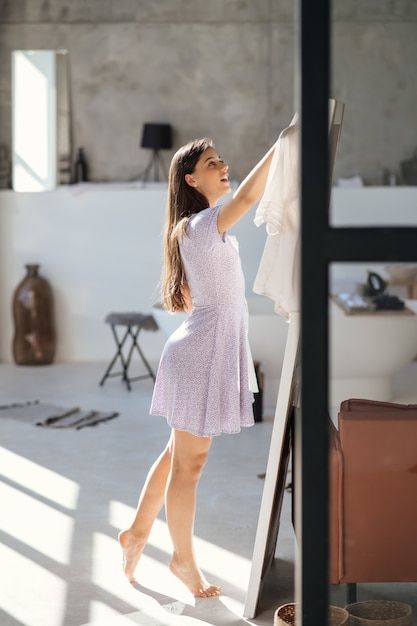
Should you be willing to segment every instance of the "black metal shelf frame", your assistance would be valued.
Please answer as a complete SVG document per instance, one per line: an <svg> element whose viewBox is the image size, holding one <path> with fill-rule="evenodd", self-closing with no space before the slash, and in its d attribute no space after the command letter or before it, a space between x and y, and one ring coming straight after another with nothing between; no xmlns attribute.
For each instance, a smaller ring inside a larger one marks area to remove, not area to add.
<svg viewBox="0 0 417 626"><path fill-rule="evenodd" d="M326 625L328 618L328 449L327 426L328 404L328 272L331 262L389 262L396 261L408 262L417 260L417 227L373 228L331 228L329 224L328 203L329 178L328 155L328 113L330 62L330 0L298 0L297 6L299 27L298 60L297 110L301 112L301 391L301 409L297 411L295 423L295 465L296 529L299 547L299 560L296 564L296 599L301 602L301 621L304 626Z"/></svg>

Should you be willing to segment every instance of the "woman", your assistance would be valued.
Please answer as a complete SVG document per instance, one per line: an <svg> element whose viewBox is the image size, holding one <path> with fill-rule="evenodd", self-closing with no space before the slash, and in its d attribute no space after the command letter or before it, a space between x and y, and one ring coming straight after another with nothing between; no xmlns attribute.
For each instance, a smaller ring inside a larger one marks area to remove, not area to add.
<svg viewBox="0 0 417 626"><path fill-rule="evenodd" d="M165 308L172 312L187 311L191 315L168 340L161 358L152 400L151 413L165 416L172 430L168 444L150 470L141 494L134 520L130 528L120 532L119 539L123 552L124 571L129 581L134 582L134 571L148 538L153 522L165 502L167 523L174 546L170 569L196 597L211 597L221 594L221 588L208 582L197 565L193 544L193 536L197 487L214 435L239 432L241 426L253 425L252 396L249 386L244 280L237 249L226 233L260 198L264 191L274 147L272 147L241 184L231 198L221 206L217 205L219 199L230 191L228 167L216 151L211 139L198 139L181 148L172 159L169 175L168 201L164 239L164 265L162 285L162 297Z"/></svg>

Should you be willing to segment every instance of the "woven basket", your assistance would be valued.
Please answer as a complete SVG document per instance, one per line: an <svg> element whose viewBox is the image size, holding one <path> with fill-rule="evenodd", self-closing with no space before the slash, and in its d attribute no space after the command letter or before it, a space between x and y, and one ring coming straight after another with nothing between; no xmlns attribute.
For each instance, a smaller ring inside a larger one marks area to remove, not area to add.
<svg viewBox="0 0 417 626"><path fill-rule="evenodd" d="M339 607L333 606L329 606L329 611L328 626L347 626L349 619L349 613L344 609Z"/></svg>
<svg viewBox="0 0 417 626"><path fill-rule="evenodd" d="M350 604L345 607L349 615L349 626L412 626L412 609L410 605L403 603L392 601L376 601L367 601Z"/></svg>
<svg viewBox="0 0 417 626"><path fill-rule="evenodd" d="M274 620L274 626L295 626L296 622L296 609L297 603L288 603L279 607L275 613ZM334 606L330 606L329 609L328 626L347 626L349 617L348 612L342 608Z"/></svg>

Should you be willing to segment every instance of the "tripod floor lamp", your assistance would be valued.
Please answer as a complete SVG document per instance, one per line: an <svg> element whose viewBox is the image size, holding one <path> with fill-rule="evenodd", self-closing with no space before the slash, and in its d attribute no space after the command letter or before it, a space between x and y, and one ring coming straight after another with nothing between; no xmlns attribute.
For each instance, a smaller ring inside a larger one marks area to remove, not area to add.
<svg viewBox="0 0 417 626"><path fill-rule="evenodd" d="M152 153L150 159L146 168L141 176L142 182L147 182L152 169L154 173L154 180L159 182L159 170L161 169L167 179L167 172L161 157L159 151L165 149L170 149L172 146L172 129L170 124L154 123L144 123L141 141L141 147L151 149Z"/></svg>

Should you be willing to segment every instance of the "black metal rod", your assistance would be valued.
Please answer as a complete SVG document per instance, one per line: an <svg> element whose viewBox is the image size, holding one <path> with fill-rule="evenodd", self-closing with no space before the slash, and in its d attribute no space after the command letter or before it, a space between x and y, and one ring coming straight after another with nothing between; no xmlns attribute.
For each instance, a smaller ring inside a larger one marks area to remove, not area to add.
<svg viewBox="0 0 417 626"><path fill-rule="evenodd" d="M417 227L404 227L330 228L329 223L329 182L328 114L330 59L330 0L298 0L299 43L296 92L298 96L297 108L301 114L300 201L301 227L301 408L296 414L294 446L295 488L295 524L300 557L296 564L296 600L302 604L297 622L305 626L328 623L329 586L328 581L328 497L329 493L328 440L328 295L328 269L331 262L352 262L415 261L417 257Z"/></svg>
<svg viewBox="0 0 417 626"><path fill-rule="evenodd" d="M301 603L301 611L297 621L304 626L328 623L329 586L328 581L328 537L329 531L328 508L328 369L328 269L331 262L414 262L417 258L417 227L388 227L330 228L329 223L329 198L328 111L330 62L330 0L298 0L300 32L299 39L298 75L300 80L298 109L301 114L300 181L301 249L301 408L296 414L294 446L295 486L295 524L300 557L296 563L296 600Z"/></svg>
<svg viewBox="0 0 417 626"><path fill-rule="evenodd" d="M301 409L297 414L295 428L296 529L300 558L296 565L296 598L301 604L301 622L304 626L326 624L328 619L328 452L327 429L328 399L328 359L327 308L328 290L327 263L322 253L328 223L329 177L328 132L330 9L329 0L299 0L300 38L299 62L301 82L300 86L301 138L300 200L301 218Z"/></svg>
<svg viewBox="0 0 417 626"><path fill-rule="evenodd" d="M372 227L362 228L327 228L323 233L322 245L320 253L326 260L335 262L340 261L362 262L383 261L414 262L417 258L417 227L411 227Z"/></svg>

